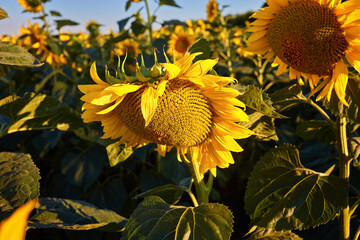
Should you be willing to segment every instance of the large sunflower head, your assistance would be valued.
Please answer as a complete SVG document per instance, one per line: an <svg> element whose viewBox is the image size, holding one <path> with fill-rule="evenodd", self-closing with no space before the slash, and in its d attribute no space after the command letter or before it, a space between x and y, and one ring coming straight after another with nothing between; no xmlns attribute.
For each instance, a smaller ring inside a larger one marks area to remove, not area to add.
<svg viewBox="0 0 360 240"><path fill-rule="evenodd" d="M171 55L174 51L175 57L182 57L187 51L190 46L196 41L196 37L193 31L193 29L189 28L179 25L178 24L175 28L173 33L171 34L170 39L168 42L169 47L167 52Z"/></svg>
<svg viewBox="0 0 360 240"><path fill-rule="evenodd" d="M40 0L17 0L18 2L25 10L26 11L35 12L33 13L41 12L43 10L42 1Z"/></svg>
<svg viewBox="0 0 360 240"><path fill-rule="evenodd" d="M230 151L239 152L243 150L234 139L246 138L251 135L251 131L238 124L238 122L248 121L248 117L243 110L244 104L236 98L240 93L236 90L225 86L234 79L207 74L210 69L216 64L217 60L201 60L193 63L194 58L200 53L188 54L173 63L157 63L148 71L144 66L138 67L136 80L123 74L117 74L123 77L118 83L113 84L102 81L97 74L95 62L91 67L90 74L96 84L88 85L79 85L80 91L86 94L80 99L84 100L82 117L85 122L100 121L103 127L104 134L102 138L120 139L120 143L125 142L131 147L138 147L151 143L156 143L158 152L163 156L172 148L176 148L180 162L187 153L199 164L202 176L209 168L215 176L217 167L225 168L234 161Z"/></svg>
<svg viewBox="0 0 360 240"><path fill-rule="evenodd" d="M357 71L360 71L360 1L356 0L350 0L343 3L337 0L266 0L269 6L261 9L251 17L258 19L252 23L248 31L253 32L248 40L249 46L247 50L260 54L267 53L266 57L276 56L274 62L278 67L277 74L281 74L289 65L289 74L292 79L296 78L300 79L301 75L308 78L312 90L312 94L321 91L316 100L326 97L330 100L332 90L334 89L340 101L346 105L348 105L345 99L345 93L348 77L348 73L346 62L350 63Z"/></svg>

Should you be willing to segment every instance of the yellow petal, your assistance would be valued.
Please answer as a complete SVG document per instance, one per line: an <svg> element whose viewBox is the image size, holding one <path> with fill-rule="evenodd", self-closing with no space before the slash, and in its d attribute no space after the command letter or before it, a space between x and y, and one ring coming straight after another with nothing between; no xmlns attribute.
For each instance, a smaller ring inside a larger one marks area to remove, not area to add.
<svg viewBox="0 0 360 240"><path fill-rule="evenodd" d="M252 33L250 37L248 38L248 42L250 43L260 39L265 36L268 31L266 30L262 30L264 31L259 31Z"/></svg>
<svg viewBox="0 0 360 240"><path fill-rule="evenodd" d="M142 85L138 85L122 84L115 84L106 88L105 90L109 90L113 91L116 95L121 96L125 95L131 92L134 92L138 90L142 87Z"/></svg>
<svg viewBox="0 0 360 240"><path fill-rule="evenodd" d="M215 128L213 128L214 138L225 148L231 151L235 152L239 152L243 151L243 149L231 136L227 135L222 135L222 133L218 130Z"/></svg>
<svg viewBox="0 0 360 240"><path fill-rule="evenodd" d="M158 98L156 95L156 91L153 87L149 86L151 87L146 88L143 93L141 97L141 108L142 114L144 118L145 122L145 128L149 124L154 114L155 114L158 103Z"/></svg>
<svg viewBox="0 0 360 240"><path fill-rule="evenodd" d="M357 50L353 49L351 50L346 54L346 58L353 67L360 73L360 51L356 49Z"/></svg>
<svg viewBox="0 0 360 240"><path fill-rule="evenodd" d="M96 66L96 62L95 62L91 65L90 70L90 75L91 77L96 83L101 84L108 85L108 84L101 80L98 75L97 73Z"/></svg>
<svg viewBox="0 0 360 240"><path fill-rule="evenodd" d="M114 110L122 101L125 97L125 96L118 98L114 104L109 107L106 108L96 113L101 115L106 114Z"/></svg>
<svg viewBox="0 0 360 240"><path fill-rule="evenodd" d="M283 62L281 62L279 66L278 67L278 68L276 72L276 76L278 76L282 74L286 69L287 68L287 64L286 64Z"/></svg>
<svg viewBox="0 0 360 240"><path fill-rule="evenodd" d="M211 59L208 59L204 60L200 60L198 61L190 67L186 73L186 76L189 77L197 77L205 75L210 69L216 65L218 61L216 60Z"/></svg>
<svg viewBox="0 0 360 240"><path fill-rule="evenodd" d="M37 203L37 199L34 199L29 201L20 207L14 212L13 212L11 216L3 220L0 224L0 239L3 240L24 240L25 238L25 231L27 224L28 219L31 212L35 207Z"/></svg>
<svg viewBox="0 0 360 240"><path fill-rule="evenodd" d="M180 69L177 65L169 63L162 63L163 66L167 69L168 79L170 80L175 78L179 75L180 71Z"/></svg>
<svg viewBox="0 0 360 240"><path fill-rule="evenodd" d="M349 106L345 99L345 93L348 80L348 72L346 64L341 61L340 61L336 64L334 73L335 83L335 87L334 85L335 91L339 99L344 105Z"/></svg>
<svg viewBox="0 0 360 240"><path fill-rule="evenodd" d="M157 87L156 92L156 97L158 97L162 96L166 88L166 84L169 82L165 80L166 81L162 81Z"/></svg>
<svg viewBox="0 0 360 240"><path fill-rule="evenodd" d="M104 90L104 86L95 84L91 84L87 85L79 85L77 86L80 91L85 94L89 93L90 92L96 91L100 91Z"/></svg>
<svg viewBox="0 0 360 240"><path fill-rule="evenodd" d="M203 54L200 52L197 53L190 54L188 55L183 57L175 62L174 64L180 68L180 72L179 74L181 75L186 72L187 72L188 68L192 65L192 63L196 56Z"/></svg>
<svg viewBox="0 0 360 240"><path fill-rule="evenodd" d="M267 7L264 7L266 8L261 8L260 11L256 12L250 16L251 18L264 19L273 19L275 15L274 16L274 12L271 8Z"/></svg>

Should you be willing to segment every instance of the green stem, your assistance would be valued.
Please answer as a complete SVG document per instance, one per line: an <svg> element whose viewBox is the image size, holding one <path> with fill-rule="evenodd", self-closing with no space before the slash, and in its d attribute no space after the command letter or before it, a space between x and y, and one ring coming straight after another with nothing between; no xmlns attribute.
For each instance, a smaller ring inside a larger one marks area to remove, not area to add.
<svg viewBox="0 0 360 240"><path fill-rule="evenodd" d="M311 106L317 110L324 118L327 122L335 134L337 134L337 126L335 124L324 110L309 98L310 99L303 99L302 102ZM346 133L345 136L346 138Z"/></svg>
<svg viewBox="0 0 360 240"><path fill-rule="evenodd" d="M209 201L209 197L211 190L212 186L213 178L212 174L210 172L209 178L207 183L205 183L204 179L201 175L199 170L199 166L197 162L195 161L190 157L190 161L185 157L187 156L183 156L184 158L184 162L187 163L191 173L194 180L194 183L197 195L197 199L199 204L208 203Z"/></svg>
<svg viewBox="0 0 360 240"><path fill-rule="evenodd" d="M145 1L146 8L148 19L147 28L148 26L149 36L150 46L153 47L153 40L152 25L152 16L151 16L149 7L148 2L147 0L143 0Z"/></svg>
<svg viewBox="0 0 360 240"><path fill-rule="evenodd" d="M346 126L346 117L337 117L337 140L339 156L339 173L340 177L344 179L349 183L350 169L350 165L347 141ZM351 215L350 215L348 198L346 198L345 206L340 212L339 220L340 236L340 240L346 240L350 239L350 219ZM349 185L348 183L347 194L349 191Z"/></svg>
<svg viewBox="0 0 360 240"><path fill-rule="evenodd" d="M235 77L235 75L233 71L232 62L231 50L230 37L229 32L226 25L226 22L222 14L221 13L220 18L223 29L223 31L225 35L225 41L226 57L226 61L228 66L229 74L230 77L233 78Z"/></svg>

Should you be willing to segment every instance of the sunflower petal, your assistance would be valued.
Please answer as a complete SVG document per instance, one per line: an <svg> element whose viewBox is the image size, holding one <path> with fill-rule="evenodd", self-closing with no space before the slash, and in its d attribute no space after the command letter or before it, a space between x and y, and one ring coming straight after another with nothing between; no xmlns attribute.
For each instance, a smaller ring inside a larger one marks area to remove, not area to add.
<svg viewBox="0 0 360 240"><path fill-rule="evenodd" d="M91 65L90 70L90 75L91 77L97 84L108 85L108 84L101 80L97 73L96 66L96 62L95 62Z"/></svg>
<svg viewBox="0 0 360 240"><path fill-rule="evenodd" d="M180 71L180 69L177 65L169 63L162 63L163 66L167 69L168 79L170 80L175 78L179 75Z"/></svg>
<svg viewBox="0 0 360 240"><path fill-rule="evenodd" d="M345 93L348 80L348 72L346 64L341 61L339 61L336 65L334 73L335 83L334 89L339 99L344 105L349 106L345 99Z"/></svg>
<svg viewBox="0 0 360 240"><path fill-rule="evenodd" d="M154 114L155 114L158 103L158 98L156 95L157 92L156 91L153 87L149 86L144 91L141 97L141 108L142 114L144 118L145 122L145 128L149 124Z"/></svg>

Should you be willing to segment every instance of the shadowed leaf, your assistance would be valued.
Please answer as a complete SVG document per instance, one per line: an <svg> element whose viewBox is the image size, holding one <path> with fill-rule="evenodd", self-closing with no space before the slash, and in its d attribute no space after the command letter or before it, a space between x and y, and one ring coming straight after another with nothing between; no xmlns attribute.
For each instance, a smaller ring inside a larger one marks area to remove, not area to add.
<svg viewBox="0 0 360 240"><path fill-rule="evenodd" d="M202 54L195 57L194 62L199 61L197 60L201 60L208 59L210 56L210 46L208 41L202 38L200 38L193 44L189 47L188 52L191 53L196 53L201 52Z"/></svg>
<svg viewBox="0 0 360 240"><path fill-rule="evenodd" d="M282 230L303 229L323 224L333 219L346 202L347 195L346 191L347 187L347 182L343 179L323 173L317 172L306 168L301 164L298 151L294 146L286 144L267 152L256 165L250 176L245 196L245 208L247 213L251 218L254 225L267 228L274 228L277 230Z"/></svg>
<svg viewBox="0 0 360 240"><path fill-rule="evenodd" d="M56 20L57 28L59 30L64 26L73 26L78 25L80 24L71 20L65 19L63 20Z"/></svg>
<svg viewBox="0 0 360 240"><path fill-rule="evenodd" d="M293 107L298 104L302 103L306 99L304 95L302 93L302 89L300 85L299 84L296 84L289 86L276 91L270 95L271 100L273 101L273 105L278 112L283 112L281 111L287 110Z"/></svg>
<svg viewBox="0 0 360 240"><path fill-rule="evenodd" d="M0 20L6 18L8 18L8 15L6 11L1 8L0 9Z"/></svg>
<svg viewBox="0 0 360 240"><path fill-rule="evenodd" d="M179 5L178 6L174 0L160 0L159 5L160 6L165 5L172 6L176 7L181 8Z"/></svg>
<svg viewBox="0 0 360 240"><path fill-rule="evenodd" d="M336 142L336 138L334 133L325 120L311 120L309 121L304 121L297 125L296 130L296 134L305 140L308 140L315 139L319 141L327 144L334 143Z"/></svg>
<svg viewBox="0 0 360 240"><path fill-rule="evenodd" d="M246 239L251 240L296 240L301 240L302 238L290 231L277 231L271 228L265 229L267 228L257 228L255 232L253 232L251 236L248 238Z"/></svg>

